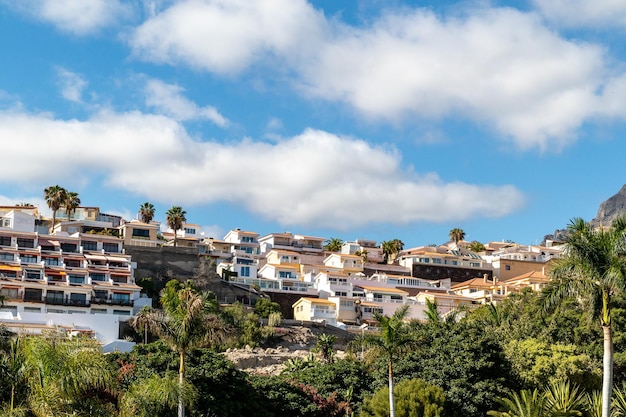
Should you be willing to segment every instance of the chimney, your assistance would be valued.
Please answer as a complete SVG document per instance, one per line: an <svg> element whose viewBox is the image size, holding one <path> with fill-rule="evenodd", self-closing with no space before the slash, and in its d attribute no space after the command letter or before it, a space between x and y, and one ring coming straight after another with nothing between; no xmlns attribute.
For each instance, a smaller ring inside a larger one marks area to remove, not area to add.
<svg viewBox="0 0 626 417"><path fill-rule="evenodd" d="M498 278L495 274L493 277L493 283L494 287L496 284L497 286Z"/></svg>
<svg viewBox="0 0 626 417"><path fill-rule="evenodd" d="M486 284L488 281L488 274L486 273L483 274L483 279Z"/></svg>

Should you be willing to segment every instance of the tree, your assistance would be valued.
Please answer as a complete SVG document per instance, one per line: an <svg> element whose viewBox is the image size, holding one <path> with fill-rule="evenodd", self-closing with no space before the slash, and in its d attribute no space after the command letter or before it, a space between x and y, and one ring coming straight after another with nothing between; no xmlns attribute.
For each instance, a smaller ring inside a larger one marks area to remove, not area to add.
<svg viewBox="0 0 626 417"><path fill-rule="evenodd" d="M386 359L388 371L389 403L390 417L395 417L394 398L393 366L394 360L413 340L409 334L409 327L404 321L408 314L409 305L403 305L390 317L377 312L373 317L379 322L380 328L380 335L369 335L365 342L371 346Z"/></svg>
<svg viewBox="0 0 626 417"><path fill-rule="evenodd" d="M185 361L187 353L192 349L207 346L213 343L215 334L221 327L219 319L215 314L218 310L217 302L208 293L198 293L189 285L183 285L175 280L171 280L166 285L161 294L161 302L163 306L163 314L156 313L153 325L158 334L170 347L179 354L179 388L178 417L184 417L185 413L184 393L185 377Z"/></svg>
<svg viewBox="0 0 626 417"><path fill-rule="evenodd" d="M274 302L268 298L258 298L255 303L254 307L254 311L259 317L264 318L269 318L271 313L280 313L280 303Z"/></svg>
<svg viewBox="0 0 626 417"><path fill-rule="evenodd" d="M449 237L452 242L453 240L455 244L458 244L458 242L464 240L464 239L466 235L464 231L462 229L458 228L452 228L449 233Z"/></svg>
<svg viewBox="0 0 626 417"><path fill-rule="evenodd" d="M315 350L317 350L320 354L325 363L330 363L334 361L334 357L335 353L334 349L334 345L336 341L336 336L324 333L319 335L317 339Z"/></svg>
<svg viewBox="0 0 626 417"><path fill-rule="evenodd" d="M327 239L324 244L323 248L325 251L336 252L340 252L342 248L343 242L341 239L332 237L334 238Z"/></svg>
<svg viewBox="0 0 626 417"><path fill-rule="evenodd" d="M404 243L399 239L395 238L395 239L389 241L385 241L381 242L381 246L385 263L390 263L396 258L400 251L402 251L404 247Z"/></svg>
<svg viewBox="0 0 626 417"><path fill-rule="evenodd" d="M67 191L65 197L63 204L65 207L68 218L68 220L71 220L71 216L75 213L76 209L80 206L81 202L77 192L73 192Z"/></svg>
<svg viewBox="0 0 626 417"><path fill-rule="evenodd" d="M363 249L364 250L357 250L355 253L355 255L360 256L364 263L367 263L368 261L369 252L367 250Z"/></svg>
<svg viewBox="0 0 626 417"><path fill-rule="evenodd" d="M394 394L397 404L396 410L398 417L439 417L443 412L445 397L443 390L420 379L408 379L400 382L394 389ZM381 387L370 398L366 399L363 408L361 415L363 417L384 417L389 416L388 387Z"/></svg>
<svg viewBox="0 0 626 417"><path fill-rule="evenodd" d="M129 325L139 332L143 333L143 343L146 344L148 343L148 335L149 329L155 327L155 323L154 321L155 317L154 312L152 308L148 306L144 306L139 312L128 321Z"/></svg>
<svg viewBox="0 0 626 417"><path fill-rule="evenodd" d="M166 220L168 227L174 231L174 246L177 247L177 231L182 229L183 225L186 221L186 212L179 206L174 206L166 212Z"/></svg>
<svg viewBox="0 0 626 417"><path fill-rule="evenodd" d="M579 391L577 387L570 385L570 383L561 381L549 384L542 393L538 389L530 390L522 390L519 392L514 392L506 397L496 400L500 406L500 410L492 410L487 412L488 416L499 417L582 417L589 408L589 402L584 392Z"/></svg>
<svg viewBox="0 0 626 417"><path fill-rule="evenodd" d="M480 242L476 241L472 241L468 247L471 251L476 252L476 253L485 251L486 248L485 245Z"/></svg>
<svg viewBox="0 0 626 417"><path fill-rule="evenodd" d="M139 213L140 220L144 223L149 223L153 220L155 212L155 210L154 205L149 202L145 202L140 206Z"/></svg>
<svg viewBox="0 0 626 417"><path fill-rule="evenodd" d="M558 260L550 273L553 279L544 290L542 297L546 310L551 309L567 297L576 297L590 306L590 312L599 320L603 330L603 386L602 391L603 417L610 417L613 374L612 309L614 302L613 297L623 292L626 288L626 218L622 217L615 220L611 228L595 228L580 218L573 219L568 226L565 241L564 257Z"/></svg>
<svg viewBox="0 0 626 417"><path fill-rule="evenodd" d="M55 186L50 186L44 189L44 197L46 200L48 207L53 211L53 217L51 230L53 229L56 223L56 214L59 209L63 206L66 200L67 190L66 190L58 185L53 185Z"/></svg>

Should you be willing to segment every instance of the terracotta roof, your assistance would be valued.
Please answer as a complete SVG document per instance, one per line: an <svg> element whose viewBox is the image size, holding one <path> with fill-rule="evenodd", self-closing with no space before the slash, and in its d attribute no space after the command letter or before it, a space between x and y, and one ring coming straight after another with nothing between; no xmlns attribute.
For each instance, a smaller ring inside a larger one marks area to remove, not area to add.
<svg viewBox="0 0 626 417"><path fill-rule="evenodd" d="M394 287L390 287L374 286L362 284L357 284L355 283L354 285L369 291L377 291L385 293L395 293L400 294L407 295L409 294L405 291Z"/></svg>
<svg viewBox="0 0 626 417"><path fill-rule="evenodd" d="M469 280L458 283L452 286L451 287L452 290L467 287L471 287L490 288L494 285L492 280L487 280L487 282L485 282L484 278L474 278Z"/></svg>

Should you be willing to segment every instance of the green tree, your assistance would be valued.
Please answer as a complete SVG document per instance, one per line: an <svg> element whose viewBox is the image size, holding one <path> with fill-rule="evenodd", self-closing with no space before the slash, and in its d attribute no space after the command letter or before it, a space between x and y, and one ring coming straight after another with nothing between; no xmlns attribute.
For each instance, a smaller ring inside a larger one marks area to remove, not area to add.
<svg viewBox="0 0 626 417"><path fill-rule="evenodd" d="M148 343L148 334L150 329L156 327L155 319L155 315L152 307L144 306L139 312L128 321L129 325L139 332L143 334L143 343L146 344Z"/></svg>
<svg viewBox="0 0 626 417"><path fill-rule="evenodd" d="M532 390L522 390L519 392L513 392L506 397L500 398L497 401L499 405L499 410L491 410L486 413L490 416L499 417L582 417L589 408L589 404L586 395L576 387L567 382L560 381L549 384L543 392L537 389Z"/></svg>
<svg viewBox="0 0 626 417"><path fill-rule="evenodd" d="M155 209L154 205L149 202L144 202L140 207L139 212L139 216L140 220L144 223L148 223L148 224L153 220L155 213Z"/></svg>
<svg viewBox="0 0 626 417"><path fill-rule="evenodd" d="M566 230L564 258L558 259L550 273L553 278L542 294L546 309L551 309L565 298L573 296L588 303L594 316L599 318L603 331L604 348L603 353L603 386L602 391L603 417L610 417L613 376L613 354L612 317L613 297L626 289L626 218L622 217L615 220L611 228L595 228L580 218L573 219Z"/></svg>
<svg viewBox="0 0 626 417"><path fill-rule="evenodd" d="M177 245L177 231L182 229L184 224L186 221L186 212L179 206L174 206L166 212L166 220L168 227L174 231L174 247L178 246Z"/></svg>
<svg viewBox="0 0 626 417"><path fill-rule="evenodd" d="M394 389L394 395L397 404L396 409L396 415L399 417L438 417L442 415L445 399L444 391L441 388L431 385L420 379L408 379L398 383ZM385 417L390 415L389 402L388 387L382 387L370 397L366 399L360 417Z"/></svg>
<svg viewBox="0 0 626 417"><path fill-rule="evenodd" d="M355 253L355 255L360 256L364 263L368 262L369 258L369 253L367 250L363 249L364 250L357 250Z"/></svg>
<svg viewBox="0 0 626 417"><path fill-rule="evenodd" d="M186 356L191 349L211 345L215 340L215 334L221 330L222 326L220 321L215 313L218 309L215 299L206 293L199 293L188 285L183 285L175 280L170 280L162 292L161 298L164 314L157 314L154 318L154 328L158 334L171 348L179 354L179 388L178 417L184 417L185 413L184 393L185 377L185 362Z"/></svg>
<svg viewBox="0 0 626 417"><path fill-rule="evenodd" d="M329 363L334 361L335 350L334 349L334 345L337 339L335 335L325 334L320 334L317 338L316 346L315 348L319 353L321 355L324 362Z"/></svg>
<svg viewBox="0 0 626 417"><path fill-rule="evenodd" d="M394 379L393 369L394 361L400 353L407 349L413 340L409 333L409 328L405 320L408 314L409 305L404 305L397 309L391 317L377 313L374 314L374 318L379 322L380 330L380 334L376 335L371 335L366 339L366 343L372 347L379 354L384 357L387 363L388 375L388 388L390 417L395 417L394 398Z"/></svg>
<svg viewBox="0 0 626 417"><path fill-rule="evenodd" d="M381 242L381 246L385 263L389 263L393 262L399 253L404 247L404 243L399 239L396 238L389 241L385 241Z"/></svg>
<svg viewBox="0 0 626 417"><path fill-rule="evenodd" d="M53 185L55 186L50 186L44 189L44 197L48 206L52 211L53 215L51 231L53 229L56 223L56 215L58 210L65 204L67 193L66 189L57 185Z"/></svg>
<svg viewBox="0 0 626 417"><path fill-rule="evenodd" d="M343 242L341 239L333 237L334 238L327 239L324 244L323 248L325 251L336 252L340 252L342 248Z"/></svg>
<svg viewBox="0 0 626 417"><path fill-rule="evenodd" d="M546 410L546 400L544 395L536 389L534 390L523 390L519 392L514 392L507 397L497 399L500 406L500 410L491 410L487 412L487 415L495 417L548 417Z"/></svg>
<svg viewBox="0 0 626 417"><path fill-rule="evenodd" d="M449 237L452 242L453 240L455 244L458 244L458 242L464 240L464 239L466 235L464 231L460 228L452 228L449 233Z"/></svg>
<svg viewBox="0 0 626 417"><path fill-rule="evenodd" d="M255 303L254 308L255 313L262 318L269 318L270 314L276 312L280 313L280 303L274 302L268 298L258 298Z"/></svg>
<svg viewBox="0 0 626 417"><path fill-rule="evenodd" d="M68 217L68 221L71 220L71 216L75 213L76 209L80 206L81 202L77 192L67 191L65 197L63 204L65 208Z"/></svg>
<svg viewBox="0 0 626 417"><path fill-rule="evenodd" d="M486 249L485 245L480 242L473 240L468 247L471 251L476 252L476 253L485 251Z"/></svg>

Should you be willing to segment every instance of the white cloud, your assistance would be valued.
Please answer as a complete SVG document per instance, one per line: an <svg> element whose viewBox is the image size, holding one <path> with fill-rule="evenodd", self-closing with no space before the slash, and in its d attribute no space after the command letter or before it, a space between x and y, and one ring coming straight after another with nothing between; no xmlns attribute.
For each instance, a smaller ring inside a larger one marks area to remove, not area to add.
<svg viewBox="0 0 626 417"><path fill-rule="evenodd" d="M54 25L60 30L78 35L84 35L96 32L109 25L116 23L118 19L130 13L130 6L126 5L119 0L21 0L17 1L3 0L8 5L18 11Z"/></svg>
<svg viewBox="0 0 626 417"><path fill-rule="evenodd" d="M5 165L1 181L12 183L17 181L43 185L50 181L50 161L64 161L55 165L55 177L58 182L77 177L99 177L113 189L135 193L151 201L184 205L226 202L242 206L250 212L284 225L316 226L343 229L373 223L404 224L423 221L446 221L507 215L523 205L523 195L513 186L488 186L460 183L446 183L435 175L419 175L403 167L398 152L373 147L363 141L316 130L308 130L297 136L272 144L245 139L237 143L225 144L192 141L180 124L167 117L134 112L126 113L101 112L84 121L54 119L50 116L17 112L0 112L0 137L16 138L4 145ZM22 160L29 160L29 170L22 170ZM47 152L31 153L31 149L47 149Z"/></svg>
<svg viewBox="0 0 626 417"><path fill-rule="evenodd" d="M498 133L503 140L512 141L521 149L559 150L576 139L577 132L582 124L604 112L602 98L597 93L606 83L607 62L604 49L596 45L568 40L548 28L538 14L522 12L511 8L470 8L457 16L442 17L426 9L403 9L401 13L389 12L375 19L366 27L349 26L336 19L327 19L304 0L268 0L249 2L242 0L187 0L176 4L148 20L135 31L129 42L138 57L155 62L189 66L216 73L233 73L269 59L279 60L268 67L278 72L280 77L290 73L293 84L307 96L345 103L371 119L400 123L416 118L443 120L449 117L461 117L487 127ZM603 1L608 10L623 9Z"/></svg>
<svg viewBox="0 0 626 417"><path fill-rule="evenodd" d="M83 90L87 87L88 83L82 76L61 67L57 67L57 76L62 96L67 100L79 103L82 102L82 98Z"/></svg>
<svg viewBox="0 0 626 417"><path fill-rule="evenodd" d="M185 0L179 2L148 20L135 31L129 41L135 55L152 62L175 64L181 63L206 70L226 74L240 71L266 56L306 53L308 47L316 43L315 39L321 36L322 16L317 12L304 0Z"/></svg>
<svg viewBox="0 0 626 417"><path fill-rule="evenodd" d="M48 216L52 216L52 211L48 207L46 201L40 196L34 197L36 196L11 197L0 195L0 206L14 206L19 205L24 203L28 203L33 205L38 208L41 215Z"/></svg>
<svg viewBox="0 0 626 417"><path fill-rule="evenodd" d="M223 116L212 106L199 107L197 104L183 96L184 89L178 85L168 84L159 80L153 79L149 79L145 85L146 104L179 121L183 121L197 119L204 119L209 120L221 127L228 125L228 120Z"/></svg>
<svg viewBox="0 0 626 417"><path fill-rule="evenodd" d="M533 0L535 6L547 19L559 26L566 27L593 27L602 28L619 26L623 27L626 26L626 3L622 0Z"/></svg>

